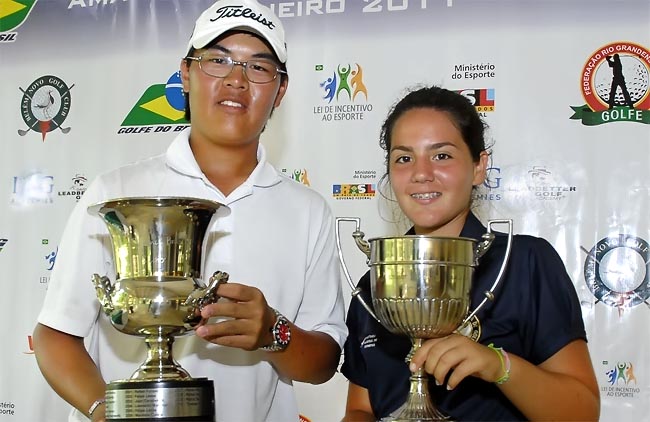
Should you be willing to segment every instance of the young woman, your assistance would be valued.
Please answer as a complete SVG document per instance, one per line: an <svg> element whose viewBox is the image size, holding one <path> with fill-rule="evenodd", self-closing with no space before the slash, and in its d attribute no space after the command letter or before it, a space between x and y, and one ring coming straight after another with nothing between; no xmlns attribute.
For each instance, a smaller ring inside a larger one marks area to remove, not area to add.
<svg viewBox="0 0 650 422"><path fill-rule="evenodd" d="M374 421L391 415L404 403L408 395L410 372L422 368L430 375L429 389L438 409L458 421L518 421L525 420L598 421L600 405L598 388L588 350L580 306L572 283L559 256L547 241L532 236L514 235L510 260L494 301L481 308L472 322L472 333L468 336L457 334L426 341L413 357L409 367L404 360L412 344L406 336L391 334L356 301L351 302L347 321L349 336L345 345L342 372L350 381L344 421ZM380 144L386 153L386 176L398 205L413 224L408 234L480 238L487 230L470 211L472 189L485 181L488 158L484 138L484 125L474 107L462 95L435 86L413 90L395 105L383 125ZM471 293L472 309L483 299L483 293L494 283L506 249L507 236L497 235L496 240L482 258L475 272ZM368 273L358 282L367 303L371 303Z"/></svg>

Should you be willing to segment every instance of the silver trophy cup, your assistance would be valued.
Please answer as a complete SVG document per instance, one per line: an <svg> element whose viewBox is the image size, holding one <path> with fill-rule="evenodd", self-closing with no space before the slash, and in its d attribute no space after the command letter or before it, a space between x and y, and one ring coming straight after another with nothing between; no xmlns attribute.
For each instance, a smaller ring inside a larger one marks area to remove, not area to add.
<svg viewBox="0 0 650 422"><path fill-rule="evenodd" d="M336 219L336 238L339 257L345 276L352 290L352 296L357 298L368 312L390 332L407 336L412 340L412 347L406 359L407 364L426 339L443 337L461 330L487 301L494 299L494 292L502 277L509 258L512 238L512 220L494 220L489 222L487 231L479 243L474 239L459 237L440 237L417 235L372 238L366 241L360 227L360 218L341 217ZM509 224L507 249L499 274L480 304L469 314L470 292L474 271L481 257L489 248L494 238L492 225L503 223ZM428 375L421 369L410 376L410 390L405 404L395 413L381 421L451 421L437 409L430 396L428 386ZM362 291L353 283L343 257L340 239L340 223L344 221L356 222L356 228L352 235L358 248L366 255L370 271L372 307L358 294Z"/></svg>
<svg viewBox="0 0 650 422"><path fill-rule="evenodd" d="M194 378L173 359L172 346L175 337L192 331L202 321L199 312L202 306L217 301L217 286L228 281L228 273L215 272L206 284L202 280L200 272L205 235L212 217L222 204L202 199L175 197L135 197L115 199L90 206L87 212L101 217L106 225L112 242L116 279L113 285L107 277L94 274L92 278L101 306L115 328L125 334L143 337L147 348L147 359L133 374L130 379L112 381L106 387L106 416L108 421L215 421L215 414L213 381L203 378Z"/></svg>

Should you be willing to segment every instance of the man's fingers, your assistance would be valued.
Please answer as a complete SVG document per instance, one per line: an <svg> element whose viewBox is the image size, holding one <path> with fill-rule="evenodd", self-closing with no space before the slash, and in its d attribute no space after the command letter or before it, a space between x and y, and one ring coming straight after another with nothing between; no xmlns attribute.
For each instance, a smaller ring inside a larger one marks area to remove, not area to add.
<svg viewBox="0 0 650 422"><path fill-rule="evenodd" d="M242 302L220 301L216 303L208 305L201 309L201 315L205 320L214 317L221 317L246 320L259 321L263 321L267 306L265 303L253 302Z"/></svg>
<svg viewBox="0 0 650 422"><path fill-rule="evenodd" d="M238 302L245 302L263 299L263 295L259 289L249 286L237 283L224 283L218 287L217 292L218 296Z"/></svg>
<svg viewBox="0 0 650 422"><path fill-rule="evenodd" d="M205 340L220 345L240 348L248 350L254 350L258 348L259 331L255 325L246 320L230 319L202 326L196 329L196 334Z"/></svg>

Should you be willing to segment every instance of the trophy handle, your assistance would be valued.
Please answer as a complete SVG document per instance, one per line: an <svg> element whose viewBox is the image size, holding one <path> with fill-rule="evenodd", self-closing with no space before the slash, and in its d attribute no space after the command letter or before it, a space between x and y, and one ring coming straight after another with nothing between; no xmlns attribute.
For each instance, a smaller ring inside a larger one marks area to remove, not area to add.
<svg viewBox="0 0 650 422"><path fill-rule="evenodd" d="M477 244L476 249L476 253L475 264L478 265L479 260L487 251L490 247L495 238L494 234L490 232L490 227L488 222L488 231L482 235L482 240Z"/></svg>
<svg viewBox="0 0 650 422"><path fill-rule="evenodd" d="M200 309L209 304L216 303L219 297L216 293L219 286L227 282L229 278L229 274L221 271L216 271L209 280L207 287L194 290L188 297L185 304L192 307L194 309Z"/></svg>
<svg viewBox="0 0 650 422"><path fill-rule="evenodd" d="M456 331L460 331L464 325L472 319L488 300L493 301L495 297L494 292L502 278L508 263L511 251L513 232L513 219L504 219L502 220L489 220L487 226L487 233L483 234L483 239L477 246L477 254L479 258L484 255L488 248L490 247L495 236L492 232L492 226L496 224L508 224L508 237L506 249L501 267L495 281L489 290L483 293L485 296L479 305L468 315L460 326Z"/></svg>
<svg viewBox="0 0 650 422"><path fill-rule="evenodd" d="M114 306L111 298L114 290L109 278L105 276L100 276L97 274L93 274L92 281L95 287L97 297L106 315L110 315L115 311Z"/></svg>
<svg viewBox="0 0 650 422"><path fill-rule="evenodd" d="M353 282L344 259L341 245L340 228L340 222L356 222L356 227L352 235L358 248L367 256L367 264L370 258L370 245L364 238L365 234L360 229L360 218L356 217L336 217L335 231L336 243L339 259L346 279L351 289L351 295L353 299L357 298L365 309L367 310L374 319L381 323L379 319L371 308L359 294L361 293L362 289L356 286Z"/></svg>

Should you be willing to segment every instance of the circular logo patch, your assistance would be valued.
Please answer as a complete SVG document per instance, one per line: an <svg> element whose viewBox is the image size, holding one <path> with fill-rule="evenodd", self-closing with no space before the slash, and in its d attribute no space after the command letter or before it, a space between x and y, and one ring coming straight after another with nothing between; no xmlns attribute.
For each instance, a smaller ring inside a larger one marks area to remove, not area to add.
<svg viewBox="0 0 650 422"><path fill-rule="evenodd" d="M46 133L60 128L63 133L69 132L70 128L62 126L69 113L71 104L70 89L74 86L69 86L59 78L55 76L47 75L39 78L32 82L26 89L20 88L23 95L21 102L21 115L25 123L28 127L28 130L24 131L19 130L19 134L23 135L30 130L38 131L42 134L44 139Z"/></svg>
<svg viewBox="0 0 650 422"><path fill-rule="evenodd" d="M613 307L633 307L646 302L650 296L649 273L648 268L650 257L650 247L645 240L635 236L621 234L615 237L608 237L599 241L589 252L584 265L584 276L589 288L598 301Z"/></svg>
<svg viewBox="0 0 650 422"><path fill-rule="evenodd" d="M480 321L475 314L473 317L460 327L458 328L457 332L462 335L469 338L476 343L479 339L481 334L481 326Z"/></svg>

